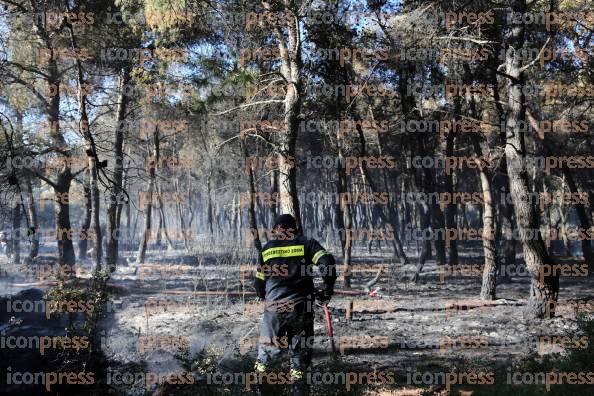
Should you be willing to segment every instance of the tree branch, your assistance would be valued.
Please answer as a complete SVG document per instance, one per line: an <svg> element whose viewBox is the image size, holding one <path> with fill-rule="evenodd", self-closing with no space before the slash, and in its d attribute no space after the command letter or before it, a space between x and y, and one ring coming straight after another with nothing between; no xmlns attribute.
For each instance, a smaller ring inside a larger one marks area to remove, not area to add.
<svg viewBox="0 0 594 396"><path fill-rule="evenodd" d="M238 110L245 109L245 108L257 105L267 104L274 103L284 103L284 100L274 99L270 100L262 101L258 102L254 102L241 105L225 111L218 113L213 114L213 116L220 116Z"/></svg>

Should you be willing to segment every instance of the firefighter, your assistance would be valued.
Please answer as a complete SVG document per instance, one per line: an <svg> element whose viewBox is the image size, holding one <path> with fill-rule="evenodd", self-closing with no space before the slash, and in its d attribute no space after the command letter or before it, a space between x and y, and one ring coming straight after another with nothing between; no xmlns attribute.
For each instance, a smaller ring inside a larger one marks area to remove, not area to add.
<svg viewBox="0 0 594 396"><path fill-rule="evenodd" d="M329 253L315 240L299 236L295 219L291 215L283 214L277 218L272 230L273 238L263 246L259 259L255 280L255 286L257 297L265 302L263 321L261 325L257 360L255 366L256 374L261 384L258 388L260 395L272 391L273 385L267 384L266 373L279 367L281 363L280 358L283 350L288 349L290 370L286 378L292 385L294 395L307 395L309 391L305 373L311 362L311 345L313 341L314 319L313 309L316 298L323 303L328 302L332 296L336 277L335 261L333 256ZM324 287L320 290L315 290L313 278L316 268L322 276Z"/></svg>

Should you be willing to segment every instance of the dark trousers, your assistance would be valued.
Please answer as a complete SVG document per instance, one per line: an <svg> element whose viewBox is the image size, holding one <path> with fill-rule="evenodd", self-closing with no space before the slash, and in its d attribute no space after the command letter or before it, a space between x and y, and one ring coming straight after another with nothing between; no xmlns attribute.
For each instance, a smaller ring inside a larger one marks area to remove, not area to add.
<svg viewBox="0 0 594 396"><path fill-rule="evenodd" d="M257 360L256 365L256 371L262 373L278 369L282 363L283 350L288 349L289 355L290 370L289 374L297 387L302 389L298 394L305 394L306 380L306 371L311 362L314 326L313 303L305 301L292 305L292 309L271 306L266 308L261 326Z"/></svg>

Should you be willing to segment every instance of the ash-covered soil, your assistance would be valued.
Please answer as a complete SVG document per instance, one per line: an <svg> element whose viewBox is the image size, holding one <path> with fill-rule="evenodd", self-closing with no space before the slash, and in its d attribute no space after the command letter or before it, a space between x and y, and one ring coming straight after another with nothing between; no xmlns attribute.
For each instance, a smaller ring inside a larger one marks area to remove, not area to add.
<svg viewBox="0 0 594 396"><path fill-rule="evenodd" d="M327 370L338 366L359 372L392 371L397 379L393 392L383 390L368 394L422 394L422 388L407 385L407 374L422 367L446 368L479 361L484 365L504 363L531 353L542 355L565 352L563 348L548 342L546 337L576 334L577 329L576 310L594 313L593 277L562 277L556 318L549 320L525 319L523 312L529 290L529 279L525 276L517 276L497 286L497 300L489 302L479 300L481 276L445 276L433 261L426 264L418 283L410 282L415 264L402 266L383 254L369 255L362 250L353 257L365 256L365 260L354 260L354 265L369 269L382 266L386 269L368 294L364 285L375 276L376 270L354 272L351 289L343 290L339 277L336 294L330 303L336 353L332 350L322 309L316 312L313 370ZM118 267L110 282L110 302L107 308L107 316L100 324L101 347L109 366L108 373L190 373L198 381L205 381L210 372L236 373L249 371L254 362L263 306L255 303L251 275L244 271L255 260L252 252L224 256L216 253L202 254L151 251L147 262L140 266L130 259L128 265ZM110 381L113 394L196 394L177 390L167 393L159 385L148 386L138 377L131 381ZM19 270L5 266L12 275L4 279L9 294L33 287L45 290L52 285L52 281L41 282ZM480 264L480 260L468 253L460 257L462 263ZM88 278L91 265L80 266L80 278Z"/></svg>
<svg viewBox="0 0 594 396"><path fill-rule="evenodd" d="M391 370L404 381L408 370L414 370L418 367L448 367L452 361L477 359L489 362L505 362L532 352L541 355L564 352L563 348L548 341L546 336L576 334L576 310L594 313L593 281L591 277L577 278L562 278L556 317L551 320L525 319L523 311L529 291L529 279L525 276L514 277L497 287L498 300L487 302L478 300L482 278L475 276L445 276L433 261L425 266L419 283L409 281L416 266L395 264L388 256L377 255L354 261L354 265L387 265L388 271L381 276L372 296L363 291L365 285L377 272L371 271L355 273L351 290L343 290L337 282L337 293L330 303L337 355L341 364L360 371ZM141 271L133 265L119 269L113 280L115 305L114 312L103 324L105 341L103 350L111 361L122 366L143 362L147 371L182 371L199 366L203 357L216 350L217 370L235 372L253 363L262 312L257 310L249 276L240 282L239 265L205 257L193 263L171 266L168 276L157 268L171 260L164 257L153 261L154 269ZM319 307L316 317L313 368L322 369L332 362L333 355L322 311ZM170 344L164 348L147 345L146 337L139 344L139 336L163 338L174 336L187 337L187 353L181 358Z"/></svg>

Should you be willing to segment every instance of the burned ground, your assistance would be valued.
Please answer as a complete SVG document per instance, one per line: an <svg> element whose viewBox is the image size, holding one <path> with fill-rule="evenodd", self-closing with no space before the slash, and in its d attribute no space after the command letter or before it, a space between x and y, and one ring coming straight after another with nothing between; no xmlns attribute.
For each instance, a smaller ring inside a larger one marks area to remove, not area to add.
<svg viewBox="0 0 594 396"><path fill-rule="evenodd" d="M552 320L533 320L524 315L529 279L519 275L497 286L498 299L492 302L479 300L480 276L444 276L444 271L432 261L425 266L419 282L409 281L416 266L395 264L389 255L379 252L360 262L368 267L381 267L385 269L371 293L363 292L365 286L376 274L372 271L355 273L351 290L338 289L329 305L334 330L336 354L332 350L321 308L316 312L314 350L312 372L329 373L393 373L394 383L368 383L367 376L360 380L364 385L341 386L318 383L314 388L321 394L349 394L356 392L367 394L462 394L473 389L467 384L446 386L436 379L434 384L427 381L429 373L496 371L501 376L504 368L529 357L538 361L569 352L553 336L579 337L578 312L593 313L592 278L562 278L557 314ZM241 384L215 384L212 375L247 375L253 368L263 306L255 303L251 276L239 277L239 264L253 261L252 252L242 251L232 255L198 252L192 255L181 255L177 252L151 251L151 259L140 267L133 262L128 266L119 267L109 282L109 302L105 310L106 316L99 322L98 343L106 373L98 382L111 393L124 394L194 394L201 389L216 394L250 394ZM118 383L114 378L123 373L191 373L194 385L147 385L145 376ZM3 324L11 320L8 334L27 334L34 325L45 331L50 327L57 336L72 321L43 323L31 316L11 319L3 312ZM41 294L30 289L48 290L56 285L20 276L16 268L6 266L12 277L13 292ZM460 257L462 264L476 261L469 253ZM410 378L415 373L426 376L420 383ZM484 394L485 386L474 388L474 394Z"/></svg>

